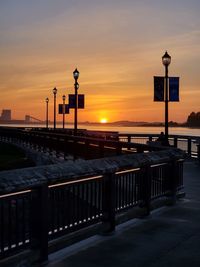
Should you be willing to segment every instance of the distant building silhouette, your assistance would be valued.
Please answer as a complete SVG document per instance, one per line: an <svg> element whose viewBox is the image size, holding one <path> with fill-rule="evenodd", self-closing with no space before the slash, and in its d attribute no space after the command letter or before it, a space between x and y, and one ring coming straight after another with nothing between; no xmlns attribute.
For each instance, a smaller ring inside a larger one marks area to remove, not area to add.
<svg viewBox="0 0 200 267"><path fill-rule="evenodd" d="M0 117L0 120L5 121L10 121L11 119L11 110L7 109L3 109Z"/></svg>

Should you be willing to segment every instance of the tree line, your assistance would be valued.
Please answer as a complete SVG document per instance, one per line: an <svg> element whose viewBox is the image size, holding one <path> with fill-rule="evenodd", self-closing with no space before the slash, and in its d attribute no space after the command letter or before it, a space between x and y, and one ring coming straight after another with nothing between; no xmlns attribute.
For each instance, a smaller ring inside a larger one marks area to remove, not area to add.
<svg viewBox="0 0 200 267"><path fill-rule="evenodd" d="M191 112L187 119L187 126L193 126L191 127L195 126L200 127L200 112L194 113L196 112Z"/></svg>

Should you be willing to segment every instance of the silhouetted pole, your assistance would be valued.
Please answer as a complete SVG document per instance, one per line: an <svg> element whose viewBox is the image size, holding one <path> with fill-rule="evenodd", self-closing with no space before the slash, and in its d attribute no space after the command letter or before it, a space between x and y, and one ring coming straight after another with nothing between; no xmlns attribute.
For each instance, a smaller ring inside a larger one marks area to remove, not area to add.
<svg viewBox="0 0 200 267"><path fill-rule="evenodd" d="M56 97L57 91L56 86L53 90L54 98L54 131L56 128Z"/></svg>
<svg viewBox="0 0 200 267"><path fill-rule="evenodd" d="M79 85L77 81L79 77L79 70L78 72L77 67L73 73L73 74L75 81L74 87L75 89L75 105L74 120L74 135L77 135L77 119L78 103L78 91Z"/></svg>
<svg viewBox="0 0 200 267"><path fill-rule="evenodd" d="M63 112L63 130L65 127L65 101L66 97L64 94L62 98L63 100L63 110L62 108Z"/></svg>
<svg viewBox="0 0 200 267"><path fill-rule="evenodd" d="M46 98L46 127L48 130L48 108L49 98Z"/></svg>
<svg viewBox="0 0 200 267"><path fill-rule="evenodd" d="M162 62L165 67L165 141L167 146L169 144L168 139L168 106L169 98L168 91L169 93L168 82L168 67L171 62L171 56L166 52L168 51L166 51L162 58Z"/></svg>

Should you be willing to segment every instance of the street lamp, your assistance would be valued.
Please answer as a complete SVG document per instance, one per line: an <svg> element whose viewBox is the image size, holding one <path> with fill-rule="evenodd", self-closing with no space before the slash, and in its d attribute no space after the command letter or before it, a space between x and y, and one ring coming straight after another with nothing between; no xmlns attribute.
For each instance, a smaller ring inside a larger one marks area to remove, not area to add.
<svg viewBox="0 0 200 267"><path fill-rule="evenodd" d="M45 99L46 103L46 129L48 129L48 108L49 98L47 98Z"/></svg>
<svg viewBox="0 0 200 267"><path fill-rule="evenodd" d="M77 118L78 102L78 91L79 85L77 81L79 77L79 70L78 72L77 67L73 73L73 76L75 81L74 85L75 91L75 105L74 120L74 135L77 135Z"/></svg>
<svg viewBox="0 0 200 267"><path fill-rule="evenodd" d="M56 128L56 99L57 89L56 86L53 90L54 98L54 131Z"/></svg>
<svg viewBox="0 0 200 267"><path fill-rule="evenodd" d="M63 130L65 127L65 104L66 96L64 95L62 96L63 102L63 110L62 108L63 114Z"/></svg>
<svg viewBox="0 0 200 267"><path fill-rule="evenodd" d="M164 55L162 57L162 62L165 67L165 141L167 146L169 144L168 139L168 104L169 100L168 93L168 66L170 65L171 61L171 57L167 52L167 50Z"/></svg>

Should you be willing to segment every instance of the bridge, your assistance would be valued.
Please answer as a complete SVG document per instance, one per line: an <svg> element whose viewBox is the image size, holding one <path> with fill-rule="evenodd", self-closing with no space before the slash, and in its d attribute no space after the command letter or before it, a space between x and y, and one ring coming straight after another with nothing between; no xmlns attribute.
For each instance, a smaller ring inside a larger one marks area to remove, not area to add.
<svg viewBox="0 0 200 267"><path fill-rule="evenodd" d="M36 122L41 122L39 123L43 122L44 122L44 121L34 117L30 115L25 115L25 123Z"/></svg>
<svg viewBox="0 0 200 267"><path fill-rule="evenodd" d="M0 128L0 139L5 142L11 142L20 143L46 153L55 153L58 157L73 153L74 157L74 162L44 166L4 172L0 172L0 250L1 266L15 266L16 263L28 258L30 262L44 262L48 260L50 254L73 243L97 234L102 234L113 232L118 224L134 218L148 216L155 209L167 204L175 204L179 198L184 196L183 185L183 162L186 156L184 152L176 148L172 148L121 141L100 139L83 136L72 136L61 133L49 132L40 130ZM83 162L76 161L77 157L86 158ZM152 143L153 136L147 137ZM173 139L174 144L179 143L178 138L176 143Z"/></svg>

